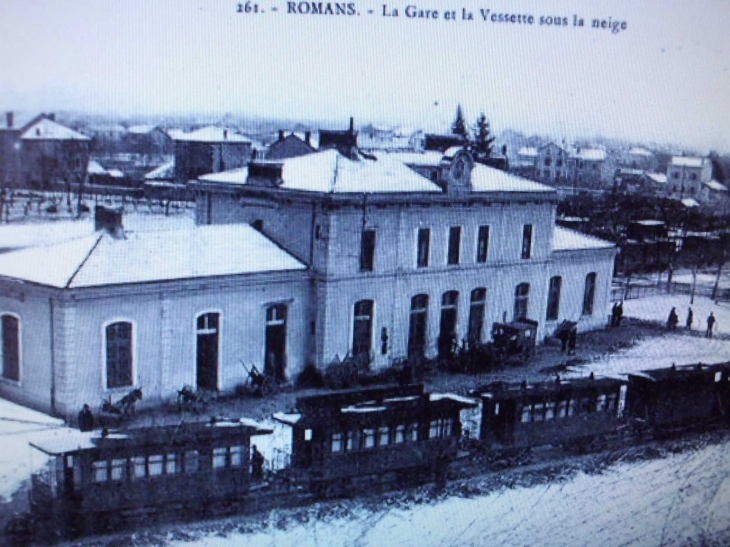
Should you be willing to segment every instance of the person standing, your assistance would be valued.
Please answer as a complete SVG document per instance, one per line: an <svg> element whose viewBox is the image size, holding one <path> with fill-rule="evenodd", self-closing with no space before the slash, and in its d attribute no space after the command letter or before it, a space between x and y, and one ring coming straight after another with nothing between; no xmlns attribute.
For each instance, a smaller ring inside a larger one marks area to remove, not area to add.
<svg viewBox="0 0 730 547"><path fill-rule="evenodd" d="M610 326L613 327L617 326L618 314L618 303L616 302L615 301L612 307L611 316Z"/></svg>
<svg viewBox="0 0 730 547"><path fill-rule="evenodd" d="M78 416L78 426L81 432L86 432L94 430L94 417L92 413L88 404L84 404L84 405Z"/></svg>
<svg viewBox="0 0 730 547"><path fill-rule="evenodd" d="M618 328L621 324L622 319L623 315L623 301L621 301L618 305L617 310L617 314L616 325Z"/></svg>
<svg viewBox="0 0 730 547"><path fill-rule="evenodd" d="M256 445L252 445L251 468L251 476L253 480L262 480L264 475L263 471L265 459L263 455L258 450Z"/></svg>
<svg viewBox="0 0 730 547"><path fill-rule="evenodd" d="M708 338L712 338L714 325L716 321L715 317L713 312L710 312L710 314L707 319L707 324L706 337Z"/></svg>
<svg viewBox="0 0 730 547"><path fill-rule="evenodd" d="M667 322L667 326L669 330L675 330L676 327L678 323L678 316L676 312L676 308L673 307L670 312Z"/></svg>
<svg viewBox="0 0 730 547"><path fill-rule="evenodd" d="M577 328L570 330L568 342L568 355L575 355L577 336Z"/></svg>
<svg viewBox="0 0 730 547"><path fill-rule="evenodd" d="M688 331L691 331L691 327L693 322L693 312L691 307L689 307L688 310L686 321L686 327Z"/></svg>

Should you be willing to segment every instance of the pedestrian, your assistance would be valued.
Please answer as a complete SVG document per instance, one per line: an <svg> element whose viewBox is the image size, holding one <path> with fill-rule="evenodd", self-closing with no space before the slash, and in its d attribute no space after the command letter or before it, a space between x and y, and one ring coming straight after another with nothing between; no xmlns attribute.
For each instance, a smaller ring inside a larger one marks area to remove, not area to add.
<svg viewBox="0 0 730 547"><path fill-rule="evenodd" d="M561 330L558 337L561 342L561 352L563 355L566 351L569 337L569 331L566 327L566 329Z"/></svg>
<svg viewBox="0 0 730 547"><path fill-rule="evenodd" d="M716 321L715 317L713 312L710 312L710 314L707 319L707 324L706 337L708 338L712 338L714 325Z"/></svg>
<svg viewBox="0 0 730 547"><path fill-rule="evenodd" d="M691 331L691 327L693 322L693 312L691 307L689 307L688 310L686 321L686 327L688 331Z"/></svg>
<svg viewBox="0 0 730 547"><path fill-rule="evenodd" d="M676 327L678 323L678 316L676 312L676 308L673 307L670 312L667 322L667 326L669 330L675 330Z"/></svg>
<svg viewBox="0 0 730 547"><path fill-rule="evenodd" d="M257 480L263 479L263 470L265 459L263 455L259 452L256 445L252 445L251 469L251 473L252 479Z"/></svg>
<svg viewBox="0 0 730 547"><path fill-rule="evenodd" d="M617 309L617 318L616 327L620 326L622 320L623 314L623 302L621 301L618 306Z"/></svg>
<svg viewBox="0 0 730 547"><path fill-rule="evenodd" d="M613 327L617 326L618 314L618 303L616 302L615 301L612 307L611 316L610 326Z"/></svg>
<svg viewBox="0 0 730 547"><path fill-rule="evenodd" d="M78 426L81 432L86 432L94 430L94 417L92 413L88 404L84 404L82 409L79 413L78 418Z"/></svg>
<svg viewBox="0 0 730 547"><path fill-rule="evenodd" d="M575 329L571 329L569 336L568 343L568 355L575 355L577 336L577 328Z"/></svg>

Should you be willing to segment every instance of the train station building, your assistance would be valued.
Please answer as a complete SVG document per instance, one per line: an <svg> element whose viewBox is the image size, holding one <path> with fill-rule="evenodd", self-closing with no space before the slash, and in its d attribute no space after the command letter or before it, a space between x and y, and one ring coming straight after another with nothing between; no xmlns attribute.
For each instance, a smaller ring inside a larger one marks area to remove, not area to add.
<svg viewBox="0 0 730 547"><path fill-rule="evenodd" d="M390 366L393 360L415 354L435 358L443 337L487 343L494 322L528 318L538 322L538 339L551 335L561 320L573 320L582 331L605 326L616 249L612 244L555 226L557 195L554 189L474 162L468 152L457 147L441 153L363 155L330 149L281 160L252 160L246 167L201 176L190 184L196 192L196 227L189 230L125 233L115 215L102 215L94 234L0 255L0 317L2 321L2 396L60 415L72 416L85 404L122 396L137 386L145 390L142 405L156 405L175 397L182 385L231 392L248 377L245 366L254 365L282 379L294 380L308 362L321 368L348 355L364 355L375 369Z"/></svg>

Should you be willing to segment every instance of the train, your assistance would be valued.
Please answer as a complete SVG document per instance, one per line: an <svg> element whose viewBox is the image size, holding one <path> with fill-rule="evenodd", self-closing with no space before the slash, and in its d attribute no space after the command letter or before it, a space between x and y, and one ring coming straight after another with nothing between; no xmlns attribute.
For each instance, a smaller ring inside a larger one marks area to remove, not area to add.
<svg viewBox="0 0 730 547"><path fill-rule="evenodd" d="M448 468L457 459L471 456L463 435L462 410L471 409L480 413L479 435L467 444L495 454L550 445L589 447L602 438L628 431L642 435L659 435L701 427L730 425L730 362L669 367L628 374L627 378L600 378L556 379L535 383L496 382L471 390L468 397L450 393L428 393L422 384L354 389L298 398L294 409L273 414L273 419L291 429L291 459L285 467L262 478L252 478L252 437L271 434L273 430L248 419L226 419L89 434L30 444L49 458L48 466L31 476L30 513L13 519L5 530L11 543L20 544L37 540L48 543L65 538L112 531L133 523L147 524L166 518L204 518L284 506L295 506L326 498L359 495L377 488L401 488L410 484L445 481Z"/></svg>

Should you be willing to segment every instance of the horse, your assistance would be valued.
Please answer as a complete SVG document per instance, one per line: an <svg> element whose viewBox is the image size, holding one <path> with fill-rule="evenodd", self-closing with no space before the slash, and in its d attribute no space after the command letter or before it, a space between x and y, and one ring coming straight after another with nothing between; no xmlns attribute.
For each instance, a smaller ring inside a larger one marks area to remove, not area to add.
<svg viewBox="0 0 730 547"><path fill-rule="evenodd" d="M142 389L140 388L136 388L123 397L117 404L121 408L122 414L126 415L131 413L132 414L136 413L136 405L137 401L142 400L143 396Z"/></svg>

